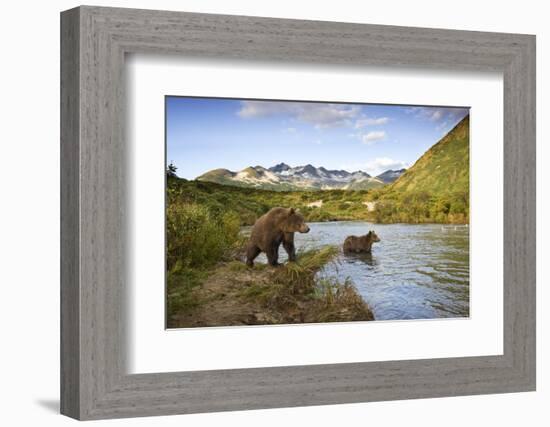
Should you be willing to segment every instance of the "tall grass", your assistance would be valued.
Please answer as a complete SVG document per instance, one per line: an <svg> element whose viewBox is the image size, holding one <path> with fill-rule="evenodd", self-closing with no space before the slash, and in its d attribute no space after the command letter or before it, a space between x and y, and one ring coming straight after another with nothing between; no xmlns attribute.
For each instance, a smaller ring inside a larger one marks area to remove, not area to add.
<svg viewBox="0 0 550 427"><path fill-rule="evenodd" d="M179 264L180 268L189 268L208 267L223 259L224 255L228 253L239 240L239 219L235 213L227 212L217 217L211 214L206 206L197 204L173 203L168 205L166 213L167 268L169 270Z"/></svg>
<svg viewBox="0 0 550 427"><path fill-rule="evenodd" d="M363 300L350 280L342 283L333 278L320 278L316 275L321 269L334 259L338 252L338 248L334 246L327 246L318 250L311 250L298 254L298 260L294 263L289 263L273 271L270 280L253 283L244 288L241 294L245 299L258 302L267 309L273 312L279 313L284 317L278 322L287 323L305 322L309 323L360 320L375 320L372 312L368 306Z"/></svg>

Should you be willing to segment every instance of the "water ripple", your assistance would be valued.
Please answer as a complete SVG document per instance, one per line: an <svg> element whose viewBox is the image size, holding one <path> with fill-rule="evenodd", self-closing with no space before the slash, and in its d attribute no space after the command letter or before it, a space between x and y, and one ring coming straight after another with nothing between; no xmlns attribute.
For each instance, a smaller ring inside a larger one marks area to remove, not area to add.
<svg viewBox="0 0 550 427"><path fill-rule="evenodd" d="M377 320L438 318L449 317L467 317L469 313L469 233L467 226L442 230L441 225L412 225L400 224L384 225L356 222L310 223L311 231L308 235L297 235L296 243L299 248L313 248L328 244L341 245L346 236L363 234L374 228L382 241L374 245L372 255L340 255L336 266L328 266L319 274L339 277L342 280L348 277L352 279L362 296L369 303Z"/></svg>

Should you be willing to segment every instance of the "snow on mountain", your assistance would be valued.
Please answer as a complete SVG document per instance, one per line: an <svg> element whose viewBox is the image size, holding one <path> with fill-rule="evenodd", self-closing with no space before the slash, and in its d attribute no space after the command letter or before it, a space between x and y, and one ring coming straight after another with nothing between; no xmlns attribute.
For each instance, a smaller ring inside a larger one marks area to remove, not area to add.
<svg viewBox="0 0 550 427"><path fill-rule="evenodd" d="M222 184L276 190L332 189L368 189L382 186L400 171L388 171L377 177L372 177L364 171L329 170L323 167L318 168L310 164L303 166L291 167L283 162L269 168L265 168L261 166L248 167L240 171L234 172L224 169L217 169L207 172L196 179L204 181L215 182Z"/></svg>

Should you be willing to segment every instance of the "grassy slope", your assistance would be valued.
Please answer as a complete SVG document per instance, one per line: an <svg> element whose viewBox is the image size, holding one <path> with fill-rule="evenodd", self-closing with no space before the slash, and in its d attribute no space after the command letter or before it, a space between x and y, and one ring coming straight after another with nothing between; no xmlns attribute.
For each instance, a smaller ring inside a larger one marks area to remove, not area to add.
<svg viewBox="0 0 550 427"><path fill-rule="evenodd" d="M469 185L469 116L467 116L436 144L429 149L419 160L398 179L387 188L387 193L396 192L400 193L411 192L427 192L434 195L464 191L468 191Z"/></svg>

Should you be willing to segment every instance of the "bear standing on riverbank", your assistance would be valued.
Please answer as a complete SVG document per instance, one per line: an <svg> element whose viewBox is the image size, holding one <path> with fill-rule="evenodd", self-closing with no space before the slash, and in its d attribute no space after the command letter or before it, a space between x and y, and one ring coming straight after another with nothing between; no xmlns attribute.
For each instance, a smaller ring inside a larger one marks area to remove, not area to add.
<svg viewBox="0 0 550 427"><path fill-rule="evenodd" d="M379 238L374 231L369 231L369 233L363 236L349 236L345 239L343 247L344 253L371 253L372 244L376 242L380 242Z"/></svg>
<svg viewBox="0 0 550 427"><path fill-rule="evenodd" d="M306 233L310 230L303 217L292 208L275 207L259 218L254 224L247 247L246 254L246 264L251 267L253 266L253 261L261 252L265 252L270 265L274 266L278 266L278 254L279 246L282 244L288 254L289 261L295 261L296 257L294 242L294 232Z"/></svg>

